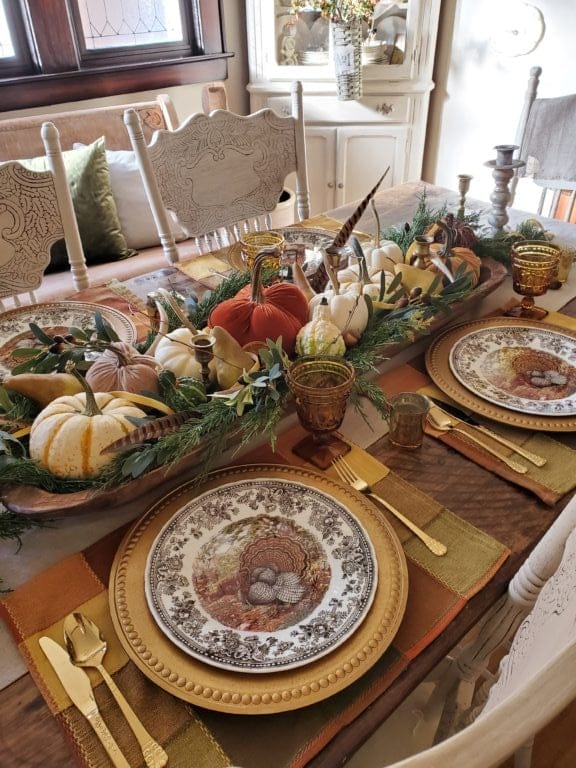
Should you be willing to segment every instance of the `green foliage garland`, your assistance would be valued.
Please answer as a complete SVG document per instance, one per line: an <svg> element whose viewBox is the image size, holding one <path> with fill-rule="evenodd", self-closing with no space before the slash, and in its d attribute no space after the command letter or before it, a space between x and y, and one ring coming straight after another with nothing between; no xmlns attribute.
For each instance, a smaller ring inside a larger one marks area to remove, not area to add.
<svg viewBox="0 0 576 768"><path fill-rule="evenodd" d="M152 469L163 466L170 467L202 445L202 464L199 477L203 476L214 460L233 444L239 447L249 444L254 437L266 435L273 446L276 432L291 397L282 374L289 362L282 353L280 340L268 340L266 348L262 351L263 369L241 379L241 386L234 392L198 397L198 382L190 381L189 386L177 391L170 377L166 376L165 393L174 410L193 410L195 415L176 430L152 442L143 442L124 451L96 478L77 480L61 480L25 456L24 449L15 451L14 440L7 432L0 436L0 485L33 485L54 493L67 493L98 487L109 487L135 478ZM346 357L358 373L350 401L363 416L362 403L368 399L384 419L388 411L386 396L371 378L396 345L427 332L431 318L449 310L451 305L464 299L471 290L469 277L462 266L453 281L438 294L408 301L407 305L385 312L372 308L369 322L357 345L347 350ZM46 338L47 351L41 355L41 366L46 365L52 370L62 370L67 360L84 354L86 348L97 347L109 339L109 329L97 318L96 329L81 332L72 328L78 348ZM187 297L185 305L191 322L199 329L204 327L214 306L233 295L250 282L248 271L229 275L214 291L206 293L200 301L194 296ZM394 240L405 253L415 236L422 234L447 213L447 205L435 209L428 206L425 192L419 198L413 220L402 227L389 227L382 234L384 239ZM542 239L545 235L540 225L532 220L519 227L517 232L494 238L479 237L474 249L479 255L504 260L513 239ZM0 410L4 412L4 421L35 415L28 399L15 395L9 396L0 386ZM31 357L22 360L22 370L39 370ZM477 226L477 214L463 218L471 226ZM264 279L268 281L276 275L271 271Z"/></svg>

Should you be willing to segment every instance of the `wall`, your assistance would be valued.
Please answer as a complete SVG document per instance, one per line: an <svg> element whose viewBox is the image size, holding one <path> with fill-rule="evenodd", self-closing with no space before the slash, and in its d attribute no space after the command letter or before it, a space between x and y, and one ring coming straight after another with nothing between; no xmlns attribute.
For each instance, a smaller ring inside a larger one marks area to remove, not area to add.
<svg viewBox="0 0 576 768"><path fill-rule="evenodd" d="M223 3L226 46L226 50L235 54L228 62L228 77L226 84L230 109L240 114L246 114L249 106L246 85L248 78L248 72L244 0L225 0ZM6 112L0 112L0 120L33 114L46 114L75 109L127 103L154 98L157 92L145 91L137 93L125 94L113 97L58 104L47 107ZM202 110L201 99L202 84L191 84L162 89L162 93L168 93L172 99L179 117L182 120L191 114Z"/></svg>
<svg viewBox="0 0 576 768"><path fill-rule="evenodd" d="M497 41L499 31L507 26L502 23L504 13L525 4L510 0L443 0L434 75L436 89L432 92L423 175L424 179L453 189L457 189L457 174L466 172L473 176L470 195L487 201L494 186L491 171L482 164L495 157L494 145L514 142L530 68L537 65L543 68L538 95L550 97L576 92L576 59L573 52L573 40L576 27L576 2L572 0L534 0L534 5L542 11L545 23L544 37L534 51L526 55L514 56L494 50L493 41ZM520 184L515 206L531 210L535 199L533 185L527 181Z"/></svg>

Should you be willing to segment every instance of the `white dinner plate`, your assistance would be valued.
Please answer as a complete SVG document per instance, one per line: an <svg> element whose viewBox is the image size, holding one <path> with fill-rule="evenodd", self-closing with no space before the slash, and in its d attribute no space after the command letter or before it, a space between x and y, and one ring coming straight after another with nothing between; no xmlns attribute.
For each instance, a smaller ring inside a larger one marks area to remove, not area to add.
<svg viewBox="0 0 576 768"><path fill-rule="evenodd" d="M70 327L86 329L95 327L95 313L99 312L115 331L120 340L133 344L136 340L137 333L133 323L128 317L117 310L96 304L68 301L62 301L20 307L0 314L0 373L8 373L19 361L12 358L12 351L17 348L37 346L39 350L45 347L34 335L30 329L30 323L36 324L49 335L65 335Z"/></svg>
<svg viewBox="0 0 576 768"><path fill-rule="evenodd" d="M493 404L519 412L544 416L568 416L576 414L576 340L560 331L522 325L497 325L472 331L456 342L450 352L449 363L453 374L461 384L474 394Z"/></svg>
<svg viewBox="0 0 576 768"><path fill-rule="evenodd" d="M260 673L277 672L308 664L333 651L356 630L365 617L373 601L377 582L377 562L372 544L362 525L340 502L323 491L299 481L252 477L222 484L186 502L164 526L151 547L146 563L145 578L146 599L156 623L171 641L189 655L215 667L238 672Z"/></svg>

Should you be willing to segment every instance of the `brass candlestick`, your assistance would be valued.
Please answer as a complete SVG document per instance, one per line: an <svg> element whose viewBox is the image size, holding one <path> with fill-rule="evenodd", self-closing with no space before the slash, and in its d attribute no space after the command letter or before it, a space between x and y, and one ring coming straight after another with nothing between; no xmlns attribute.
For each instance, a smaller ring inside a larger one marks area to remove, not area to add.
<svg viewBox="0 0 576 768"><path fill-rule="evenodd" d="M209 365L214 356L213 348L216 340L207 335L198 335L192 339L192 344L196 361L201 364L202 370L202 379L204 386L208 388L210 375Z"/></svg>
<svg viewBox="0 0 576 768"><path fill-rule="evenodd" d="M471 181L473 177L471 175L463 174L458 174L458 189L460 196L459 203L459 207L457 213L457 218L461 220L464 216L465 212L465 202L466 196L469 190Z"/></svg>

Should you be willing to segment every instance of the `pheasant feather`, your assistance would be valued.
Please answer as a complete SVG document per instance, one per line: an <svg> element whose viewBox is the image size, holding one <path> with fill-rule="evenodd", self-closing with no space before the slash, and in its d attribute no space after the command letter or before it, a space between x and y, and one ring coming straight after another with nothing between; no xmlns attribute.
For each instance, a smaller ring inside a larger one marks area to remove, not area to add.
<svg viewBox="0 0 576 768"><path fill-rule="evenodd" d="M196 414L191 411L182 411L177 413L161 417L142 425L125 436L107 446L102 452L103 454L121 451L132 446L140 444L148 440L158 439L175 431L183 424Z"/></svg>
<svg viewBox="0 0 576 768"><path fill-rule="evenodd" d="M390 169L389 165L386 170L373 188L360 203L356 209L344 224L336 236L332 244L326 249L328 253L335 253L338 249L343 247L347 242L355 226L362 216L371 199L373 198Z"/></svg>

